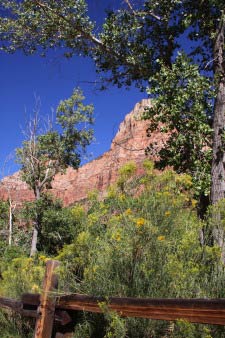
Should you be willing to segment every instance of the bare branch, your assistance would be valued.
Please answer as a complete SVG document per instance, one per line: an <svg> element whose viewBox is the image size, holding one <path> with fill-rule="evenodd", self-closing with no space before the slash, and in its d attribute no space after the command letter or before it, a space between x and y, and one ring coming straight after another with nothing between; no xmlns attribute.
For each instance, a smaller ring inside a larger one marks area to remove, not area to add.
<svg viewBox="0 0 225 338"><path fill-rule="evenodd" d="M145 16L149 15L153 17L155 19L159 21L162 21L162 18L154 13L155 12L150 11L146 12L147 11L142 11L138 12L135 12L135 15L138 16Z"/></svg>
<svg viewBox="0 0 225 338"><path fill-rule="evenodd" d="M213 59L208 61L205 66L204 69L207 69L210 64L213 63L214 63L214 60L215 62L218 58L218 55L217 57Z"/></svg>
<svg viewBox="0 0 225 338"><path fill-rule="evenodd" d="M130 1L128 0L124 0L127 4L129 8L132 12L134 14L136 14L135 10L133 8L133 6L132 6Z"/></svg>
<svg viewBox="0 0 225 338"><path fill-rule="evenodd" d="M44 179L40 182L40 188L44 187L47 181L52 179L52 177L53 179L55 175L57 171L57 169L58 167L56 163L54 163L54 167L51 167L51 165L53 162L54 161L50 160L48 166L46 170Z"/></svg>
<svg viewBox="0 0 225 338"><path fill-rule="evenodd" d="M130 1L131 0L124 0L125 2L128 6L132 13L136 16L144 16L149 15L156 19L156 20L161 21L162 19L162 18L154 13L155 12L150 11L146 12L147 11L141 11L139 12L134 10L134 9Z"/></svg>

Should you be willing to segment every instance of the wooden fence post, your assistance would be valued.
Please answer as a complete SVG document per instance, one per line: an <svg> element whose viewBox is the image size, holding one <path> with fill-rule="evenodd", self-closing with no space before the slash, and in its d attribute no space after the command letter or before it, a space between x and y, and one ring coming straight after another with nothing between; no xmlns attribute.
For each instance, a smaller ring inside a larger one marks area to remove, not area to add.
<svg viewBox="0 0 225 338"><path fill-rule="evenodd" d="M53 328L55 311L56 299L56 294L53 293L56 288L57 290L58 282L57 276L54 272L55 268L59 266L59 262L54 260L49 260L46 264L46 268L45 275L43 283L43 289L42 293L40 297L40 305L38 309L34 338L51 338Z"/></svg>

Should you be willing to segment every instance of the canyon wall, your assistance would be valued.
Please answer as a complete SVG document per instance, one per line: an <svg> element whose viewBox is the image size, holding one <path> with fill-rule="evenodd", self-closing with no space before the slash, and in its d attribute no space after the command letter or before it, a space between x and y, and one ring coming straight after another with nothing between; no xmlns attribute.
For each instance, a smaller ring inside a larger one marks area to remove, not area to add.
<svg viewBox="0 0 225 338"><path fill-rule="evenodd" d="M141 174L141 162L146 158L145 149L151 140L160 144L162 135L156 132L152 134L150 138L146 136L146 121L142 121L140 117L145 107L150 105L150 100L145 99L135 105L134 109L128 114L120 125L118 132L113 140L109 151L105 152L102 156L82 166L77 171L69 167L64 175L57 174L52 185L51 193L62 200L65 206L70 205L78 201L84 200L90 191L97 190L103 195L109 185L115 182L118 176L118 169L123 165L129 161L133 161L137 163L138 173ZM10 194L12 200L20 202L34 200L33 194L25 183L20 180L20 173L18 172L13 175L6 177L2 180L0 187L0 199L6 200Z"/></svg>

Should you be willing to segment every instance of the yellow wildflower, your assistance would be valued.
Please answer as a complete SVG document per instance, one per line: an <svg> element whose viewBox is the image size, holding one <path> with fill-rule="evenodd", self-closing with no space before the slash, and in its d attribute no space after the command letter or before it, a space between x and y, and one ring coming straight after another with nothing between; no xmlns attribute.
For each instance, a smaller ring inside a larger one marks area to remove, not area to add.
<svg viewBox="0 0 225 338"><path fill-rule="evenodd" d="M117 192L115 186L110 186L108 190L108 192L107 197L110 198L115 198L117 196Z"/></svg>
<svg viewBox="0 0 225 338"><path fill-rule="evenodd" d="M192 207L195 208L197 204L197 200L193 199L192 198L191 203Z"/></svg>
<svg viewBox="0 0 225 338"><path fill-rule="evenodd" d="M138 228L142 227L145 223L145 219L143 218L138 218L136 221L136 225Z"/></svg>
<svg viewBox="0 0 225 338"><path fill-rule="evenodd" d="M93 273L95 273L99 267L98 265L94 265L92 269L93 271Z"/></svg>
<svg viewBox="0 0 225 338"><path fill-rule="evenodd" d="M124 201L126 198L125 194L119 194L118 198L120 202L121 201Z"/></svg>
<svg viewBox="0 0 225 338"><path fill-rule="evenodd" d="M125 214L129 215L132 214L132 211L129 207L125 212Z"/></svg>
<svg viewBox="0 0 225 338"><path fill-rule="evenodd" d="M166 211L164 215L167 217L171 215L171 212L170 211Z"/></svg>
<svg viewBox="0 0 225 338"><path fill-rule="evenodd" d="M47 257L44 255L40 255L39 258L39 260L45 262Z"/></svg>
<svg viewBox="0 0 225 338"><path fill-rule="evenodd" d="M39 286L37 284L33 284L32 289L33 292L36 293L34 292L39 292Z"/></svg>
<svg viewBox="0 0 225 338"><path fill-rule="evenodd" d="M165 236L161 236L163 235L159 236L158 235L157 240L161 241L164 241L165 240Z"/></svg>
<svg viewBox="0 0 225 338"><path fill-rule="evenodd" d="M120 241L121 239L121 235L118 233L115 237L116 241Z"/></svg>
<svg viewBox="0 0 225 338"><path fill-rule="evenodd" d="M121 233L118 231L112 235L112 239L116 240L117 241L121 241Z"/></svg>
<svg viewBox="0 0 225 338"><path fill-rule="evenodd" d="M184 187L188 188L192 186L193 184L191 176L190 176L186 174L180 174L180 175L176 177L176 181L179 185L179 183L183 185Z"/></svg>

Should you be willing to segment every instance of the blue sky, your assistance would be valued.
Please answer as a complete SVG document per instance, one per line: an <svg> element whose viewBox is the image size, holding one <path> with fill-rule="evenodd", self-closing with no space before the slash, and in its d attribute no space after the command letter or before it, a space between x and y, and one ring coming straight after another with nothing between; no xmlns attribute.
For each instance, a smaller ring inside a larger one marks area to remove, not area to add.
<svg viewBox="0 0 225 338"><path fill-rule="evenodd" d="M11 160L4 164L8 156L14 152L15 148L20 146L24 138L22 132L29 117L32 113L35 103L35 96L40 97L41 103L41 115L50 114L52 109L56 108L60 100L67 98L71 95L73 88L79 86L83 91L86 98L86 104L93 103L95 108L95 123L94 127L96 141L89 147L88 152L92 156L90 159L96 158L110 148L111 141L124 117L133 107L135 103L146 97L146 93L141 93L138 89L132 88L128 90L111 87L105 91L98 91L93 83L88 83L96 79L95 67L90 59L76 57L69 60L64 59L59 51L49 53L47 58L42 58L38 56L25 56L20 52L10 55L0 52L0 81L1 85L0 96L0 114L1 118L0 129L0 176L11 174L19 168ZM90 9L95 19L101 19L103 14L103 9L102 2L97 0L92 2ZM104 6L108 3L108 7L116 5L118 1L105 1Z"/></svg>

